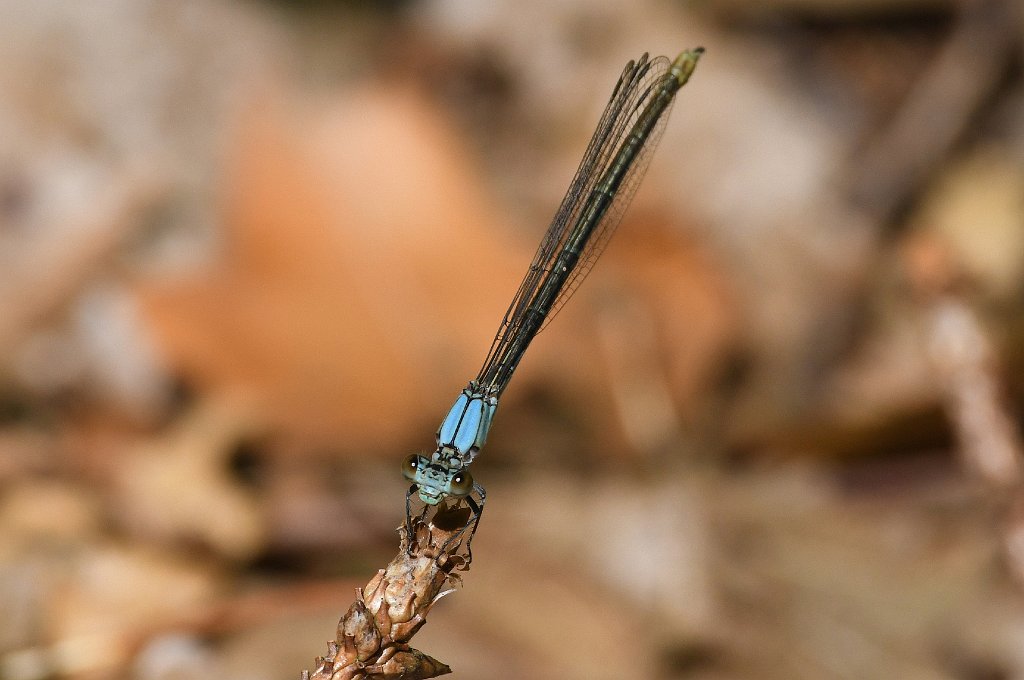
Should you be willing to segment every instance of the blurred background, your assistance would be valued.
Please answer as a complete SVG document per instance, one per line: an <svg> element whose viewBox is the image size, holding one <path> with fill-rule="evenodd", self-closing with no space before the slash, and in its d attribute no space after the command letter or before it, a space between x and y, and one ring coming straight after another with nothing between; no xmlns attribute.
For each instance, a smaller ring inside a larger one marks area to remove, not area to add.
<svg viewBox="0 0 1024 680"><path fill-rule="evenodd" d="M475 475L490 490L465 587L438 605L415 643L466 678L944 678L979 680L1024 678L1024 496L1020 495L1024 365L1024 26L1017 0L565 0L422 0L360 1L110 0L100 3L0 0L0 678L283 678L312 667L359 587L395 554L406 486L398 466L407 453L432 450L434 432L457 393L475 373L625 62L645 51L670 55L701 44L709 50L677 104L646 179L600 264L528 354L504 399Z"/></svg>

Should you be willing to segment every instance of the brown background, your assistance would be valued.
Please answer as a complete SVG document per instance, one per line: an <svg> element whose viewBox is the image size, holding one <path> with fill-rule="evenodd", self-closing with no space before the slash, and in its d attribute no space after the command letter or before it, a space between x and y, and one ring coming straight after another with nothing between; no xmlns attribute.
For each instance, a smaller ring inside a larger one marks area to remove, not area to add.
<svg viewBox="0 0 1024 680"><path fill-rule="evenodd" d="M445 410L476 369L624 63L645 51L669 55L702 44L708 52L681 93L645 182L600 264L530 351L501 404L490 441L473 470L491 492L464 587L436 607L416 643L466 678L1012 678L1024 676L1024 515L1018 497L1024 353L1024 23L1013 0L835 0L310 2L115 0L103 3L0 1L0 678L294 678L322 652L353 592L394 554L405 488L397 467L408 452L428 451Z"/></svg>

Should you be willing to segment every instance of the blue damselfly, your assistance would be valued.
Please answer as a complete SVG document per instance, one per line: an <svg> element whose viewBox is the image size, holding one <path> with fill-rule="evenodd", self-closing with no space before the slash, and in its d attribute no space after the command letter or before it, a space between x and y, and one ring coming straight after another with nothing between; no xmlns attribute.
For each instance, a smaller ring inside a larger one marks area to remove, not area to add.
<svg viewBox="0 0 1024 680"><path fill-rule="evenodd" d="M538 250L503 319L479 373L460 394L437 431L435 452L429 457L413 454L403 461L403 475L412 482L406 503L415 491L429 507L449 497L466 499L472 514L471 522L479 520L486 493L467 470L486 440L498 401L533 338L549 322L587 275L608 242L640 182L667 121L676 92L687 82L704 50L699 48L682 52L672 63L665 56L650 60L646 54L626 66L615 87L567 193L542 240Z"/></svg>

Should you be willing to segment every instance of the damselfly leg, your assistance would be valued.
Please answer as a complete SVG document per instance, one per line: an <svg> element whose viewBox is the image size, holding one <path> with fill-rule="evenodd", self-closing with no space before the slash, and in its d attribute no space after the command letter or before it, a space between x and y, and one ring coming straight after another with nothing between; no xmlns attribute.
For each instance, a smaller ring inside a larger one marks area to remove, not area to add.
<svg viewBox="0 0 1024 680"><path fill-rule="evenodd" d="M415 483L408 490L406 496L406 519L405 526L407 553L411 556L418 543L416 535L416 526L434 525L453 532L436 552L435 559L439 560L458 552L464 547L466 552L462 569L467 568L472 561L471 543L479 525L486 498L486 491L482 485L474 482L472 494L457 498L450 497L435 505L424 503L423 507L417 514L413 514L412 497L419 489Z"/></svg>

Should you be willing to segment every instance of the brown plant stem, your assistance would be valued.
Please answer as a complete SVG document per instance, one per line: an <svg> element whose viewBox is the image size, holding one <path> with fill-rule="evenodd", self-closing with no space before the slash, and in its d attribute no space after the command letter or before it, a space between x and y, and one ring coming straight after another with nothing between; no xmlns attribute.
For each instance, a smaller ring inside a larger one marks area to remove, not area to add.
<svg viewBox="0 0 1024 680"><path fill-rule="evenodd" d="M469 510L460 504L452 506L442 504L435 509L428 506L408 527L404 524L398 529L401 539L399 554L363 588L356 588L356 599L338 623L336 639L328 644L328 655L317 659L315 670L301 673L304 680L420 680L450 673L451 669L445 664L409 646L408 642L426 621L426 616L434 604L462 582L456 572L468 570L470 563L467 526L471 522Z"/></svg>

